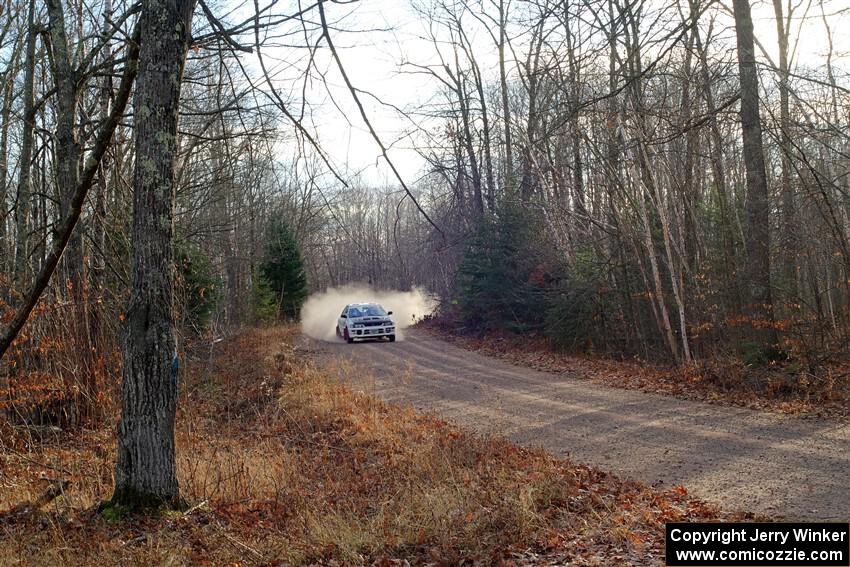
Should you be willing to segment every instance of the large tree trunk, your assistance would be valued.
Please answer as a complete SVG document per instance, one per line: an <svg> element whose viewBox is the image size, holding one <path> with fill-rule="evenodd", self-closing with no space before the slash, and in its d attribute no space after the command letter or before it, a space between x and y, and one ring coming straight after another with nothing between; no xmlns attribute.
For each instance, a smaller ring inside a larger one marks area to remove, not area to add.
<svg viewBox="0 0 850 567"><path fill-rule="evenodd" d="M760 348L774 347L778 341L774 324L772 296L770 282L770 265L769 198L761 130L758 87L758 78L755 60L753 28L749 0L733 0L738 48L738 56L741 92L741 118L747 190L746 204L747 222L747 283L749 291L749 309L752 320L752 338Z"/></svg>
<svg viewBox="0 0 850 567"><path fill-rule="evenodd" d="M142 45L134 104L135 142L132 291L127 312L127 331L124 346L123 385L122 393L123 413L119 426L115 490L112 503L136 507L177 505L179 498L175 453L174 429L177 395L177 376L172 307L173 281L172 237L174 180L177 152L178 109L183 69L190 37L193 0L144 0L141 18Z"/></svg>
<svg viewBox="0 0 850 567"><path fill-rule="evenodd" d="M48 33L50 40L52 74L57 95L56 102L56 178L60 195L61 217L67 216L75 190L79 182L79 173L81 148L78 139L76 124L76 117L78 101L77 75L73 67L71 50L65 29L65 13L61 0L47 0L47 10L49 22ZM82 238L78 229L72 236L64 256L64 260L72 287L72 296L75 302L80 300L83 282L83 267Z"/></svg>
<svg viewBox="0 0 850 567"><path fill-rule="evenodd" d="M56 153L55 160L57 185L61 203L60 217L65 218L69 216L73 198L80 180L80 158L82 150L78 137L76 122L78 98L77 74L74 69L70 46L65 28L65 14L62 0L47 0L52 75L56 92L56 124L55 137ZM74 230L62 259L67 276L67 285L63 285L68 291L72 312L69 323L72 344L78 354L75 364L70 370L74 386L78 386L76 415L83 420L90 419L94 413L97 394L94 366L97 355L93 352L88 321L88 295L83 253L82 230Z"/></svg>

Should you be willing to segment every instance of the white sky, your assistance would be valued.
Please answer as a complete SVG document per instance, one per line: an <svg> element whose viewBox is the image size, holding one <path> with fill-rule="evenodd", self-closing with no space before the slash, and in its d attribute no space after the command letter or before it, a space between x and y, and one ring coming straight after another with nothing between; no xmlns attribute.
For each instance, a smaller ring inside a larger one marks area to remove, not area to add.
<svg viewBox="0 0 850 567"><path fill-rule="evenodd" d="M423 39L425 24L410 7L410 0L362 0L349 5L325 4L330 19L347 14L339 25L347 30L370 30L357 33L335 33L334 39L353 84L402 109L413 109L433 98L438 88L437 82L422 75L399 74L400 64L404 59L421 63L435 63L433 45ZM335 162L347 167L348 172L361 171L363 180L375 185L396 184L384 162L379 157L380 151L364 125L336 69L325 66L331 93L339 109L329 101L324 85L315 85L308 98L319 96L324 99L320 112L314 112L318 134L323 146ZM393 146L389 154L408 183L412 184L421 173L424 163L412 148L410 140L398 139L411 125L401 114L362 94L362 102L385 144ZM800 34L795 64L804 67L825 65L828 44L819 0L789 0L796 8L792 36ZM835 16L835 12L846 6L847 0L823 0L828 22L833 31L834 49L833 64L846 74L850 57L850 34L846 34L850 20L850 14ZM776 29L772 0L751 0L756 36L776 63ZM497 60L492 42L486 33L473 31L476 53L485 75L495 77ZM731 18L719 8L716 29L724 39L734 42L734 30L731 26ZM731 12L731 0L724 0L725 4ZM346 115L350 124L341 116Z"/></svg>

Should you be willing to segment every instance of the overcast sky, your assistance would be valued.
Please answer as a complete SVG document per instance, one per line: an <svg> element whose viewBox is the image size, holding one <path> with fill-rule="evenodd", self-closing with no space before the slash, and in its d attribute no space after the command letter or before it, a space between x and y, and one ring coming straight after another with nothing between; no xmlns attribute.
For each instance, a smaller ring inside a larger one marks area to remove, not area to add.
<svg viewBox="0 0 850 567"><path fill-rule="evenodd" d="M361 0L344 6L332 3L325 4L330 18L341 18L339 28L347 30L334 35L347 71L354 85L401 109L412 109L426 103L435 96L438 84L424 76L398 72L404 60L426 64L435 62L433 46L423 38L426 30L425 23L410 7L410 0ZM347 167L349 172L358 171L371 184L395 184L387 167L379 157L380 151L364 125L336 69L329 65L324 67L332 101L324 85L314 83L308 98L320 101L321 112L313 112L316 127L323 146L336 162ZM363 94L363 101L368 114L386 144L391 146L390 155L408 183L413 183L421 173L424 164L404 135L412 126L400 113ZM792 0L798 6L794 25L800 27L796 63L801 66L823 66L828 45L819 0L813 0L808 12L804 12L809 0ZM849 68L850 36L846 31L850 22L850 15L833 15L845 5L847 0L829 0L824 3L828 22L834 33L834 65L846 72ZM765 0L752 0L755 35L776 62L776 28L772 4ZM485 75L495 76L497 61L489 35L471 30ZM735 40L730 18L718 8L717 31L730 42ZM731 11L731 0L726 3Z"/></svg>

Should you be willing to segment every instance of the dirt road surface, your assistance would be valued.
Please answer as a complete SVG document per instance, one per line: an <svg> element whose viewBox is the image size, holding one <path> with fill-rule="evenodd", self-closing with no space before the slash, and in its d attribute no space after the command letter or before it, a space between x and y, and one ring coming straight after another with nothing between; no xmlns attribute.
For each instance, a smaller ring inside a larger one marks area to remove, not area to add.
<svg viewBox="0 0 850 567"><path fill-rule="evenodd" d="M408 329L404 342L342 343L308 342L321 365L335 369L352 387L393 402L412 405L483 433L499 433L523 445L543 447L553 454L600 467L657 486L684 485L693 495L719 504L729 511L750 511L800 520L850 520L850 422L804 419L606 387L567 375L544 373L523 368L457 348L422 331Z"/></svg>

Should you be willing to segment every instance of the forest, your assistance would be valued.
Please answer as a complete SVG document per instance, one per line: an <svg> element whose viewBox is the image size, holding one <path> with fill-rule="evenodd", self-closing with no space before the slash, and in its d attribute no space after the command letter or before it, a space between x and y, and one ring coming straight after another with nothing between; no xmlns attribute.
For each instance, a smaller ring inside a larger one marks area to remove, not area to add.
<svg viewBox="0 0 850 567"><path fill-rule="evenodd" d="M218 344L245 331L295 321L308 294L355 283L381 290L423 289L439 303L433 317L453 333L480 337L499 332L541 338L558 351L686 369L731 362L743 370L779 367L815 383L847 383L850 352L850 51L842 32L850 17L845 0L412 0L392 4L407 15L405 30L374 18L384 4L375 0L252 0L2 0L0 14L0 430L7 439L31 439L55 428L69 431L110 429L117 438L113 485L97 493L117 506L180 505L174 425L187 362L212 359ZM369 42L386 42L396 87L388 94L370 91ZM369 145L372 166L346 160L339 132L354 128Z"/></svg>

